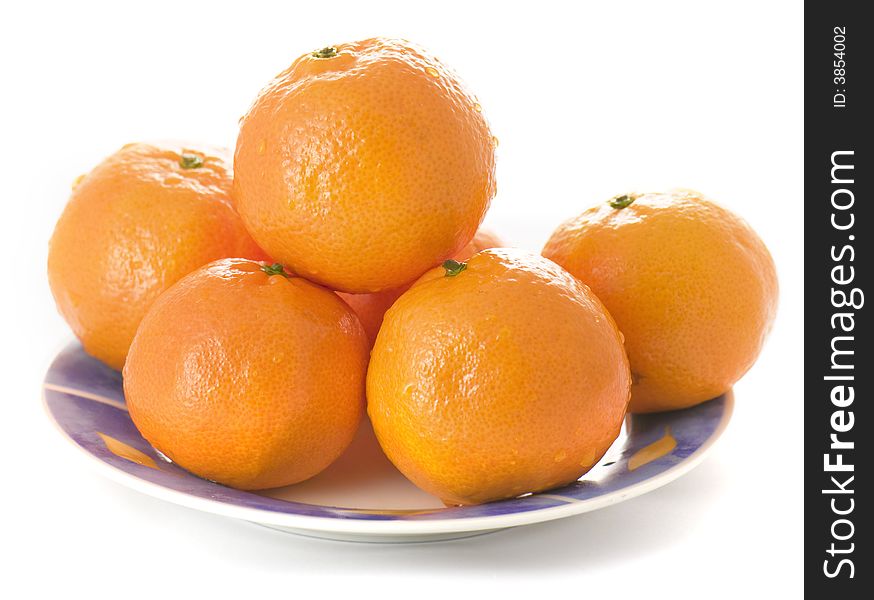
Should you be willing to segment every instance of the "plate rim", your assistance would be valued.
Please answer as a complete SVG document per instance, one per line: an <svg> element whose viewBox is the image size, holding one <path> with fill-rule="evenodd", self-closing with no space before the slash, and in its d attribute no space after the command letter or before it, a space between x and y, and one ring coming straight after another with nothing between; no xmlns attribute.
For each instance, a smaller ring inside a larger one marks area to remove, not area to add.
<svg viewBox="0 0 874 600"><path fill-rule="evenodd" d="M268 509L236 506L223 502L196 496L142 479L102 460L77 443L61 426L49 407L46 393L47 387L41 386L42 408L52 425L96 471L114 482L151 497L203 512L262 524L306 531L401 537L406 536L493 530L545 522L586 513L640 496L670 483L692 470L704 460L724 432L734 412L734 394L732 389L725 393L725 407L718 424L706 441L685 459L661 473L626 487L597 497L584 500L571 499L565 504L514 513L473 517L424 520L417 521L348 519L276 512Z"/></svg>

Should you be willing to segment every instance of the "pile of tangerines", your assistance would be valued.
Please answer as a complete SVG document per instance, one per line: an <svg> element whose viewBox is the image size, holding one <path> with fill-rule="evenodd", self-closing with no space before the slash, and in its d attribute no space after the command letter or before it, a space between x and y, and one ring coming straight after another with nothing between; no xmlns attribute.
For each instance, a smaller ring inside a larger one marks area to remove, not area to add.
<svg viewBox="0 0 874 600"><path fill-rule="evenodd" d="M367 412L383 452L411 481L449 504L473 504L545 490L574 481L595 465L618 435L625 413L683 409L725 393L752 366L774 319L777 294L776 270L764 244L742 220L693 191L626 194L601 202L558 227L540 255L507 247L491 233L478 229L495 193L495 141L478 103L453 72L421 48L400 40L373 39L305 53L263 89L240 124L232 168L221 150L195 145L128 144L77 181L49 245L48 274L57 306L88 353L122 372L129 414L144 437L168 458L196 475L244 490L291 485L321 472L346 449Z"/></svg>

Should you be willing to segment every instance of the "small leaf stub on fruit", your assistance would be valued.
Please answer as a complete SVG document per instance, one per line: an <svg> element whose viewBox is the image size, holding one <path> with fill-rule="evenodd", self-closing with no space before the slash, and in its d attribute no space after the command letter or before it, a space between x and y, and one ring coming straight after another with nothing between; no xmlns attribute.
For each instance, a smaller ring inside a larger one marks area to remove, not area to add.
<svg viewBox="0 0 874 600"><path fill-rule="evenodd" d="M180 158L179 165L184 169L189 169L198 168L203 165L203 159L199 156L195 154L189 153L183 153Z"/></svg>
<svg viewBox="0 0 874 600"><path fill-rule="evenodd" d="M261 270L269 276L280 275L284 277L288 277L283 265L279 263L275 263L271 265L262 265Z"/></svg>
<svg viewBox="0 0 874 600"><path fill-rule="evenodd" d="M617 209L621 209L625 208L633 203L636 199L638 195L630 194L624 194L613 197L608 203L611 207Z"/></svg>
<svg viewBox="0 0 874 600"><path fill-rule="evenodd" d="M442 265L446 272L445 275L447 277L453 277L464 271L467 267L467 263L459 262L451 259L447 259L449 260L444 261Z"/></svg>
<svg viewBox="0 0 874 600"><path fill-rule="evenodd" d="M312 55L314 58L323 59L332 58L338 55L338 51L335 47L329 46L313 52Z"/></svg>

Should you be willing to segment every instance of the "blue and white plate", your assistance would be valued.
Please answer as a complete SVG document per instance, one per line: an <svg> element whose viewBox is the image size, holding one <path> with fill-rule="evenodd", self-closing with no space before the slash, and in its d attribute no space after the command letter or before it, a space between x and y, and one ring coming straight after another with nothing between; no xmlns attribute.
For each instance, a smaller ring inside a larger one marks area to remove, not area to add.
<svg viewBox="0 0 874 600"><path fill-rule="evenodd" d="M235 490L197 477L166 460L139 435L126 410L120 374L85 354L78 344L72 344L58 355L45 377L44 400L47 412L64 436L107 477L138 491L188 507L299 534L352 541L407 542L458 538L580 514L638 496L673 481L699 464L729 422L734 400L730 393L687 410L658 414L629 416L618 439L596 467L578 481L557 490L477 506L448 508L406 480L382 454L367 422L363 426L349 450L323 473L301 484L258 493Z"/></svg>

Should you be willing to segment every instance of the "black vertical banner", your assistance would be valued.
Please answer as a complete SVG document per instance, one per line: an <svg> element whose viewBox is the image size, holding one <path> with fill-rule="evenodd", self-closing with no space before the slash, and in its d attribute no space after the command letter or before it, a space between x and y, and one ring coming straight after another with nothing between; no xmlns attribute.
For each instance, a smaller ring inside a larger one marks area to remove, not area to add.
<svg viewBox="0 0 874 600"><path fill-rule="evenodd" d="M870 522L870 490L872 485L870 464L874 439L871 411L874 371L872 359L871 297L871 237L874 233L870 207L874 174L872 160L874 105L869 79L874 71L872 48L874 23L862 16L867 3L807 2L805 8L805 201L805 485L805 587L812 597L851 599L873 597Z"/></svg>

